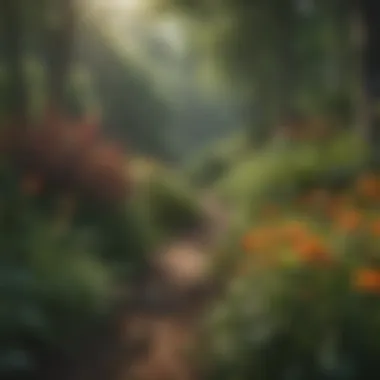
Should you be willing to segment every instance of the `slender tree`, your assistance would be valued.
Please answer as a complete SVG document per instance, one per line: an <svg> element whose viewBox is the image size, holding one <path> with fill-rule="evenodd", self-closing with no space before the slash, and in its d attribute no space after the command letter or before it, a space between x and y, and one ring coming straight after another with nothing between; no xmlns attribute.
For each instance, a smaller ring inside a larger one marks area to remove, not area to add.
<svg viewBox="0 0 380 380"><path fill-rule="evenodd" d="M24 125L27 118L27 97L25 83L23 61L22 41L23 35L23 28L20 9L22 8L19 0L4 0L1 2L0 13L1 21L0 23L3 27L3 32L4 58L8 79L7 97L6 98L7 104L6 109L12 119L16 119L17 124Z"/></svg>
<svg viewBox="0 0 380 380"><path fill-rule="evenodd" d="M75 27L75 15L74 0L67 0L63 1L57 0L53 0L48 3L46 10L47 14L46 53L46 61L48 92L48 96L50 108L57 110L63 110L65 102L65 92L69 74L73 50Z"/></svg>
<svg viewBox="0 0 380 380"><path fill-rule="evenodd" d="M368 129L367 136L372 148L372 152L373 164L377 167L380 163L380 159L378 151L378 147L380 142L380 115L379 111L380 83L380 16L380 3L375 0L364 0L355 2L357 12L360 12L362 17L362 24L365 28L366 39L363 51L363 63L364 85L366 97L368 104Z"/></svg>

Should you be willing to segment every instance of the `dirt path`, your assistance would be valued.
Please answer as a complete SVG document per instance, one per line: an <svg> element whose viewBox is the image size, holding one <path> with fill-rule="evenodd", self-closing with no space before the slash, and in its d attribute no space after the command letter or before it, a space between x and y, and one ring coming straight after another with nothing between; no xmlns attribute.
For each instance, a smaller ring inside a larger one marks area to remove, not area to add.
<svg viewBox="0 0 380 380"><path fill-rule="evenodd" d="M197 339L197 332L203 312L211 298L213 287L210 281L210 271L211 258L208 250L213 241L219 237L227 227L226 218L221 215L217 203L204 198L205 212L209 219L210 228L201 236L196 234L173 242L162 250L154 264L156 268L156 275L149 280L141 297L139 308L120 312L112 326L113 333L107 332L104 339L89 357L86 364L77 370L75 375L63 380L197 380L196 367L189 354Z"/></svg>
<svg viewBox="0 0 380 380"><path fill-rule="evenodd" d="M142 340L147 339L149 347L148 353L136 358L132 364L125 369L117 380L131 379L142 380L192 380L196 378L193 372L194 368L188 355L196 340L198 323L207 299L208 275L207 261L204 253L194 248L187 242L175 242L161 257L158 264L162 275L161 280L153 281L148 291L151 300L156 301L155 308L156 312L137 314L126 324L126 329L129 333L129 337L134 334L139 334Z"/></svg>

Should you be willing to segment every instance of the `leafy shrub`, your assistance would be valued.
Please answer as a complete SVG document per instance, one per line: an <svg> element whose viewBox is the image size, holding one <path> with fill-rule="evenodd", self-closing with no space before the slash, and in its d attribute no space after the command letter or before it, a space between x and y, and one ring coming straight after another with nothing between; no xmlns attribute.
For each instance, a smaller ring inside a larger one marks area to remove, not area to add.
<svg viewBox="0 0 380 380"><path fill-rule="evenodd" d="M114 266L121 279L130 281L144 274L147 268L147 259L149 254L154 248L157 243L151 235L151 227L140 211L132 198L129 201L119 204L117 208L113 207L100 207L98 203L82 204L83 208L78 215L75 222L78 227L85 226L93 233L93 240L96 241L97 251L102 258Z"/></svg>
<svg viewBox="0 0 380 380"><path fill-rule="evenodd" d="M196 184L202 186L207 186L211 185L224 176L245 154L247 149L245 136L231 137L218 142L196 156L188 165L187 171L192 181Z"/></svg>
<svg viewBox="0 0 380 380"><path fill-rule="evenodd" d="M8 176L3 170L1 186L1 206L0 216L2 233L0 237L1 263L0 290L1 303L0 312L0 333L2 337L0 345L0 373L2 378L12 377L29 378L35 374L42 362L55 354L69 355L74 346L73 342L77 341L107 310L113 280L111 267L95 255L79 230L73 231L65 222L65 215L58 214L53 218L45 215L37 208L29 193L22 193L30 188L20 187L14 179L13 171Z"/></svg>
<svg viewBox="0 0 380 380"><path fill-rule="evenodd" d="M85 119L72 121L55 110L51 109L46 112L42 122L25 130L21 130L19 126L11 124L1 130L0 146L5 158L11 162L19 176L30 177L32 183L37 183L41 208L51 209L59 197L74 199L77 205L76 223L100 230L100 244L107 255L127 259L128 255L141 262L143 248L141 242L145 240L133 219L132 213L127 204L130 197L130 180L127 158L117 145L104 139L99 132L99 125L95 120Z"/></svg>
<svg viewBox="0 0 380 380"><path fill-rule="evenodd" d="M364 143L356 134L348 133L339 135L326 141L318 143L300 143L285 147L281 149L277 146L269 147L259 153L253 153L231 169L224 178L221 178L215 186L216 190L236 205L237 212L248 213L248 219L252 217L263 202L273 200L286 202L299 192L321 185L332 186L336 188L343 187L363 168L367 161L367 154Z"/></svg>
<svg viewBox="0 0 380 380"><path fill-rule="evenodd" d="M380 238L380 176L370 173L364 173L349 186L337 192L335 188L316 188L303 193L287 204L266 203L262 205L262 211L242 237L240 254L236 255L234 280L225 299L220 301L210 318L201 357L209 357L205 365L210 378L227 379L249 379L253 378L273 380L292 379L376 379L379 368L378 357L380 353L379 337L380 285L379 258Z"/></svg>
<svg viewBox="0 0 380 380"><path fill-rule="evenodd" d="M23 130L16 125L11 125L3 129L2 143L4 152L17 166L20 171L36 173L44 178L45 182L65 190L78 193L84 197L93 199L99 202L119 202L127 197L128 181L126 170L126 159L124 153L113 143L107 141L100 135L98 124L92 120L70 121L52 108L46 114L44 119L39 125Z"/></svg>
<svg viewBox="0 0 380 380"><path fill-rule="evenodd" d="M75 354L81 340L98 322L102 321L109 310L113 286L121 280L131 280L145 270L147 253L151 248L146 240L144 227L137 219L128 202L129 195L125 170L125 157L108 146L105 153L89 154L89 159L81 164L76 163L77 154L92 152L94 146L105 146L102 140L92 139L89 129L83 128L64 130L64 125L52 123L49 127L23 132L23 137L11 129L3 130L0 176L0 221L2 233L0 237L0 266L3 270L0 277L0 333L2 337L0 345L0 378L39 378L39 366L50 361L54 356L67 358ZM79 169L80 176L75 175Z"/></svg>
<svg viewBox="0 0 380 380"><path fill-rule="evenodd" d="M163 239L174 236L178 234L189 232L200 227L204 218L203 211L196 198L194 192L178 174L169 171L156 168L156 171L142 184L138 190L138 195L135 201L138 203L140 211L154 230L155 239Z"/></svg>

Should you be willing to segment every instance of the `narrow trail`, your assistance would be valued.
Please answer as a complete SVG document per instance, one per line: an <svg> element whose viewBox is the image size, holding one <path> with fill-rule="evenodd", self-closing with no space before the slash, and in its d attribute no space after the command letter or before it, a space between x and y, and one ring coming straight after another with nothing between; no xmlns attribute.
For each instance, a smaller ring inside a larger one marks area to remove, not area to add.
<svg viewBox="0 0 380 380"><path fill-rule="evenodd" d="M204 233L175 240L162 250L155 261L156 275L149 278L142 296L145 306L120 312L112 326L112 332L106 332L105 337L89 356L85 364L81 364L74 374L63 380L199 380L196 366L190 355L191 349L197 341L199 323L208 304L212 298L213 290L210 273L211 258L209 248L227 227L227 219L218 205L217 201L206 196L201 200L204 205L209 227Z"/></svg>

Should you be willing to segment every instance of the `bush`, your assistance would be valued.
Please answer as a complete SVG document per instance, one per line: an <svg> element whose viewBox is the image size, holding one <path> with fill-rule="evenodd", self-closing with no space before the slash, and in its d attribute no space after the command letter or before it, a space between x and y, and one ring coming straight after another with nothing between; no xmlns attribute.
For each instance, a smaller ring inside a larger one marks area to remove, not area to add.
<svg viewBox="0 0 380 380"><path fill-rule="evenodd" d="M82 195L67 187L59 188L53 186L49 177L38 175L36 171L29 173L7 161L7 157L3 156L0 171L0 220L2 233L0 237L0 266L2 270L0 277L0 334L2 338L0 345L0 378L41 378L38 371L42 365L49 364L51 358L58 357L68 358L76 354L82 339L105 318L110 310L115 286L122 280L132 281L134 277L142 274L146 268L146 258L151 247L147 241L145 230L128 203L126 194L119 202L104 203Z"/></svg>
<svg viewBox="0 0 380 380"><path fill-rule="evenodd" d="M200 186L208 186L213 184L227 173L241 158L245 156L247 149L245 136L238 135L218 142L199 154L188 164L187 171L192 182Z"/></svg>
<svg viewBox="0 0 380 380"><path fill-rule="evenodd" d="M140 212L151 227L152 235L156 241L168 238L192 231L202 226L204 218L203 211L199 204L194 191L177 173L168 171L157 167L154 173L151 174L149 178L142 182L136 191L137 195L135 201Z"/></svg>
<svg viewBox="0 0 380 380"><path fill-rule="evenodd" d="M10 179L2 175L1 197L2 203L1 213L2 233L0 239L1 254L0 259L1 272L0 294L2 302L0 310L0 333L2 337L0 348L0 370L1 378L18 378L31 378L42 363L55 354L69 355L75 346L72 342L78 342L107 309L113 281L111 268L95 254L90 252L91 248L77 232L64 228L65 224L64 215L58 215L54 218L48 218L34 207L32 199L20 193L20 188L11 183Z"/></svg>
<svg viewBox="0 0 380 380"><path fill-rule="evenodd" d="M376 379L379 368L378 357L380 353L379 337L380 287L379 256L380 242L380 176L365 172L349 186L337 192L335 188L319 188L306 191L287 204L266 203L262 205L262 212L242 237L240 247L235 247L234 279L225 299L218 303L208 322L201 356L209 359L205 364L210 378L227 379L261 379L265 380L302 379Z"/></svg>
<svg viewBox="0 0 380 380"><path fill-rule="evenodd" d="M320 143L301 143L287 146L282 149L276 146L269 147L259 153L253 153L231 169L224 178L221 178L215 186L217 191L236 205L237 213L248 213L247 218L251 219L263 202L273 200L286 202L294 197L297 193L320 185L338 188L346 185L363 167L367 162L367 154L364 142L356 134L349 133L340 135Z"/></svg>

